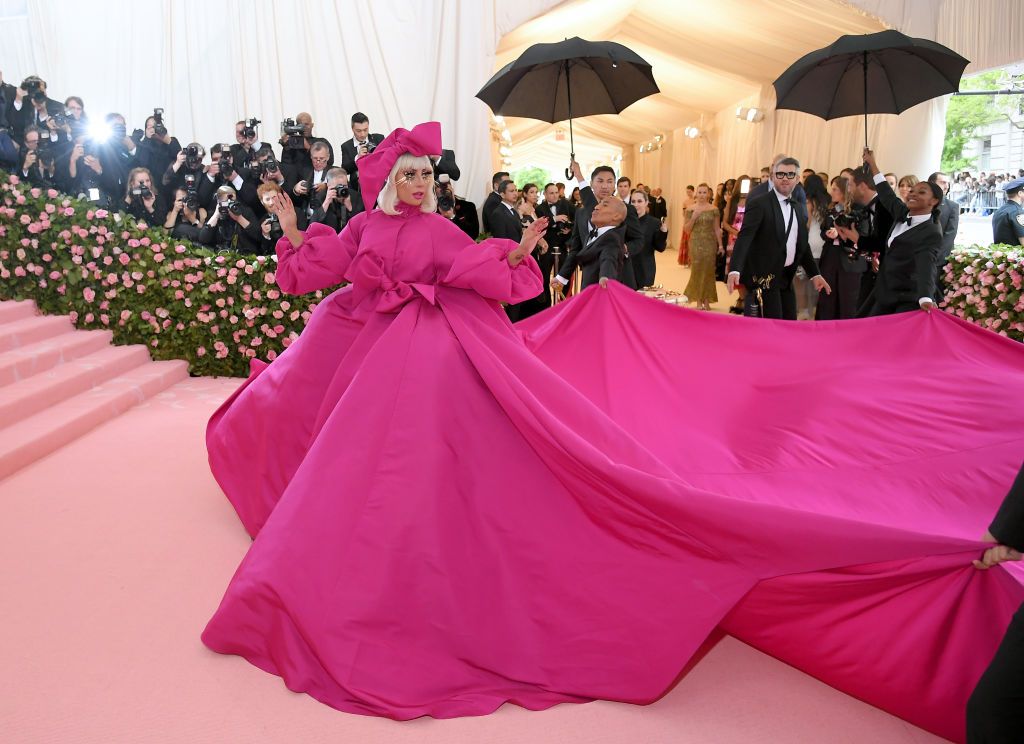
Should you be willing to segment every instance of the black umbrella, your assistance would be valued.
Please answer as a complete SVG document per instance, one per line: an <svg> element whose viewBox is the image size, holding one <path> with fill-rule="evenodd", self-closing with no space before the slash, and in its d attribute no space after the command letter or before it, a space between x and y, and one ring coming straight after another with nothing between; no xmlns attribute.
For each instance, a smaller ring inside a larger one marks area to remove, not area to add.
<svg viewBox="0 0 1024 744"><path fill-rule="evenodd" d="M828 120L854 115L865 115L865 142L867 146L867 113L899 113L921 102L957 91L962 73L969 61L942 45L926 39L912 38L893 30L866 35L844 35L828 47L809 53L788 68L774 83L777 101L776 108L802 111Z"/></svg>
<svg viewBox="0 0 1024 744"><path fill-rule="evenodd" d="M619 113L637 100L659 92L649 64L633 51L622 45L609 41L594 42L574 37L561 42L535 44L525 50L521 56L498 71L475 95L489 106L496 115L532 118L552 123L569 119L570 147L574 158L572 117Z"/></svg>

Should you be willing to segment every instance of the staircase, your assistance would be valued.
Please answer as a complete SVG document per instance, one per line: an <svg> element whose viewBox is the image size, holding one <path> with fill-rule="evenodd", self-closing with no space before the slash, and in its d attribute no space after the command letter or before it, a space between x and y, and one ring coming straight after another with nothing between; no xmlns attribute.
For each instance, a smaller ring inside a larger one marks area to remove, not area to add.
<svg viewBox="0 0 1024 744"><path fill-rule="evenodd" d="M40 316L34 303L29 302L0 302L0 480L65 445L144 400L188 377L186 363L182 361L152 361L145 346L111 346L112 331L77 331L67 316Z"/></svg>

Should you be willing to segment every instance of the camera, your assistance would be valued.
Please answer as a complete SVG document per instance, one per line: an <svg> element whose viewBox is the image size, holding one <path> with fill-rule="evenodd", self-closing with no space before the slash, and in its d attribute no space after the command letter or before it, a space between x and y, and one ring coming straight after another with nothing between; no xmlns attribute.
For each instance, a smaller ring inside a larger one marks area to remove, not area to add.
<svg viewBox="0 0 1024 744"><path fill-rule="evenodd" d="M300 124L296 124L295 119L287 118L281 122L281 133L282 137L288 137L284 144L285 149L304 149L305 127Z"/></svg>
<svg viewBox="0 0 1024 744"><path fill-rule="evenodd" d="M53 114L51 117L57 127L62 128L68 124L72 117L72 116L66 108L64 111Z"/></svg>
<svg viewBox="0 0 1024 744"><path fill-rule="evenodd" d="M264 222L264 224L269 224L270 228L270 238L276 241L283 235L283 230L280 225L279 219L276 214L271 214Z"/></svg>
<svg viewBox="0 0 1024 744"><path fill-rule="evenodd" d="M147 199L152 197L153 195L147 185L143 184L142 185L136 186L131 189L131 194L133 199Z"/></svg>
<svg viewBox="0 0 1024 744"><path fill-rule="evenodd" d="M196 170L202 165L203 154L198 145L192 144L185 148L185 164L188 169L192 170Z"/></svg>
<svg viewBox="0 0 1024 744"><path fill-rule="evenodd" d="M350 193L349 186L342 184L333 187L332 190L334 191L335 195L338 200L343 200L349 197Z"/></svg>
<svg viewBox="0 0 1024 744"><path fill-rule="evenodd" d="M167 135L168 131L163 121L164 108L154 108L153 112L154 126L154 132L157 136L162 137Z"/></svg>
<svg viewBox="0 0 1024 744"><path fill-rule="evenodd" d="M184 180L186 195L183 201L184 206L193 211L197 209L199 205L198 191L196 183L196 177L192 174L186 174Z"/></svg>
<svg viewBox="0 0 1024 744"><path fill-rule="evenodd" d="M855 229L860 236L869 236L872 232L872 226L871 215L869 211L859 206L854 206L850 211L839 214L835 216L833 221L835 226L850 229Z"/></svg>
<svg viewBox="0 0 1024 744"><path fill-rule="evenodd" d="M262 122L255 118L249 118L246 122L242 130L242 136L246 138L256 138L256 127Z"/></svg>
<svg viewBox="0 0 1024 744"><path fill-rule="evenodd" d="M219 167L219 173L224 180L228 180L227 175L234 171L233 155L229 148L226 145L222 150L220 160L218 161Z"/></svg>
<svg viewBox="0 0 1024 744"><path fill-rule="evenodd" d="M263 161L253 161L250 166L250 170L253 177L258 180L265 174L275 176L279 170L279 162L271 155Z"/></svg>
<svg viewBox="0 0 1024 744"><path fill-rule="evenodd" d="M42 87L43 81L33 76L25 79L21 84L20 88L30 95L34 94L37 91L41 91Z"/></svg>
<svg viewBox="0 0 1024 744"><path fill-rule="evenodd" d="M241 205L236 199L232 199L218 203L218 210L222 218L227 217L229 213L240 215L242 211Z"/></svg>

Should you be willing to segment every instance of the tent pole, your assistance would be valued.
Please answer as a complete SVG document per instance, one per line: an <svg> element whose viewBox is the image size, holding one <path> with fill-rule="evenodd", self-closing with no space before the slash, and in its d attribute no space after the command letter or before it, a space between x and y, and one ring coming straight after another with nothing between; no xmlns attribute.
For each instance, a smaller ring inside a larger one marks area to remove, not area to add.
<svg viewBox="0 0 1024 744"><path fill-rule="evenodd" d="M865 145L866 150L868 147L868 70L867 51L864 50L862 59L863 79L864 103L864 123Z"/></svg>

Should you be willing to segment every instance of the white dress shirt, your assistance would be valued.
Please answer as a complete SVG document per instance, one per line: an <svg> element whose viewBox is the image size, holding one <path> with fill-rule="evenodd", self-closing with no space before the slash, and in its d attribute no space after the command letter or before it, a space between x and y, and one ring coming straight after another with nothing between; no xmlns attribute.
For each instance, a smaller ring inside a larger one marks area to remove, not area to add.
<svg viewBox="0 0 1024 744"><path fill-rule="evenodd" d="M610 225L608 226L603 226L596 229L596 235L585 242L585 247L591 244L603 235L609 231L615 229L615 225ZM556 274L555 279L564 286L568 284L568 280ZM589 232L593 232L592 228Z"/></svg>
<svg viewBox="0 0 1024 744"><path fill-rule="evenodd" d="M796 216L792 202L790 198L783 195L773 189L773 192L778 200L782 213L784 226L789 226L789 230L786 236L786 251L785 266L791 266L795 259L796 250L799 227L796 223Z"/></svg>

